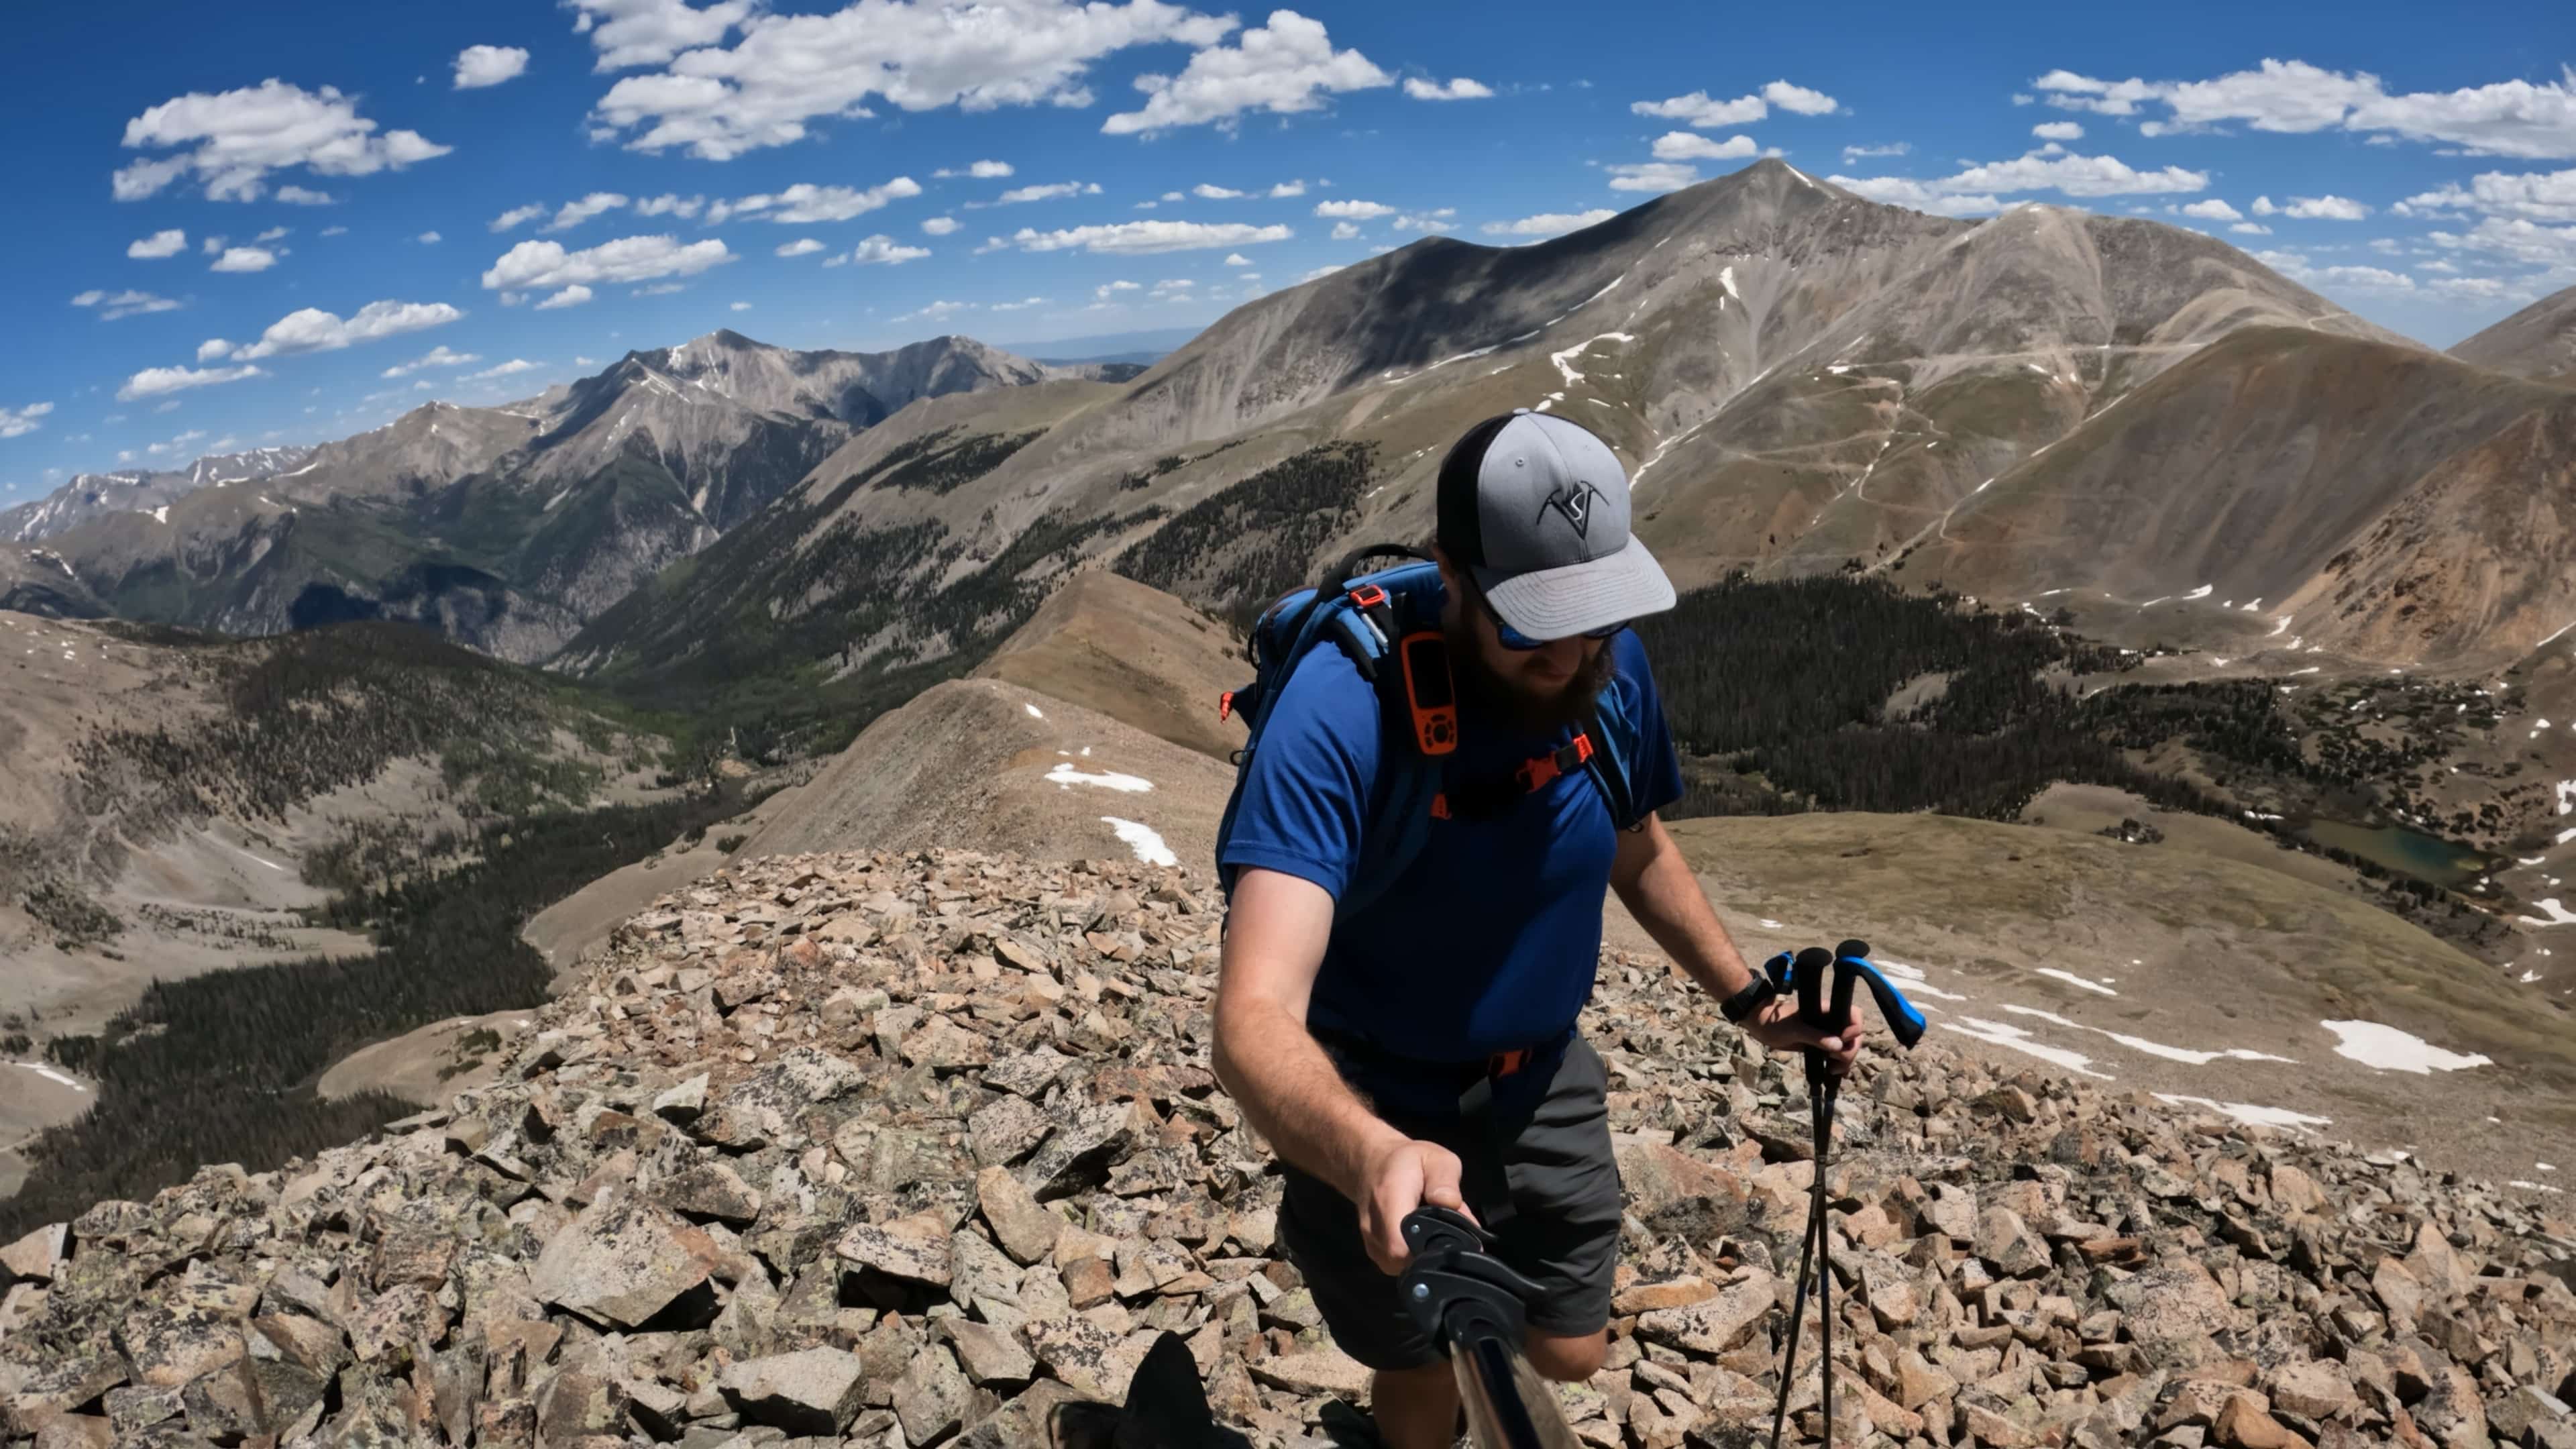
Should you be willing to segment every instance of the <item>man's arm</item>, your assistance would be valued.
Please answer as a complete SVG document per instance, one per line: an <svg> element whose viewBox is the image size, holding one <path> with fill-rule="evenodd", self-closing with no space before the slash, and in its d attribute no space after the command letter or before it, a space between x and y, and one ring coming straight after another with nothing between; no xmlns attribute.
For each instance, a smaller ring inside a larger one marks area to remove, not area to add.
<svg viewBox="0 0 2576 1449"><path fill-rule="evenodd" d="M1612 885L1638 924L1702 987L1721 1002L1752 983L1753 974L1709 903L1686 859L1655 814L1649 814L1640 830L1620 832L1612 874ZM1823 1048L1838 1074L1848 1070L1862 1035L1857 1008L1839 1033L1829 1036L1799 1022L1794 1000L1777 999L1744 1026L1748 1034L1776 1049L1811 1046Z"/></svg>
<svg viewBox="0 0 2576 1449"><path fill-rule="evenodd" d="M1332 1185L1358 1206L1363 1240L1380 1269L1396 1273L1411 1256L1399 1232L1402 1218L1425 1203L1466 1210L1460 1191L1461 1164L1454 1154L1434 1143L1409 1139L1374 1114L1349 1086L1305 1026L1308 1002L1330 935L1335 901L1321 886L1284 872L1245 867L1234 886L1222 955L1221 978L1214 1011L1213 1067L1217 1078L1282 1158Z"/></svg>

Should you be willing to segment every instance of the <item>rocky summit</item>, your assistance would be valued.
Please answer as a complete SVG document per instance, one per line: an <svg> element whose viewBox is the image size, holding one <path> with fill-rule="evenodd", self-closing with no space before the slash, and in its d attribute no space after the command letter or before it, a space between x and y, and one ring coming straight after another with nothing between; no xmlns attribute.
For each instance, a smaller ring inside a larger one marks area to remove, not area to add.
<svg viewBox="0 0 2576 1449"><path fill-rule="evenodd" d="M266 1173L216 1166L149 1202L105 1202L0 1250L0 1437L12 1446L437 1444L1011 1446L1074 1443L1166 1330L1186 1339L1219 1418L1265 1445L1323 1445L1326 1404L1364 1399L1367 1373L1333 1347L1277 1236L1273 1163L1206 1067L1220 904L1201 876L1125 863L1058 865L936 851L758 859L666 897L626 923L528 1035L502 1078L355 1144ZM1840 1442L1899 1446L2576 1445L2576 1224L2403 1160L2174 1109L2030 1070L2003 1076L1938 1045L1870 1056L1844 1098L1829 1176ZM1795 1063L1755 1054L1659 961L1610 951L1585 1025L1606 1059L1629 1205L1608 1368L1560 1393L1579 1438L1602 1449L1748 1445L1765 1434L1814 1166ZM1816 1364L1795 1368L1792 1425L1811 1442L1820 1431Z"/></svg>

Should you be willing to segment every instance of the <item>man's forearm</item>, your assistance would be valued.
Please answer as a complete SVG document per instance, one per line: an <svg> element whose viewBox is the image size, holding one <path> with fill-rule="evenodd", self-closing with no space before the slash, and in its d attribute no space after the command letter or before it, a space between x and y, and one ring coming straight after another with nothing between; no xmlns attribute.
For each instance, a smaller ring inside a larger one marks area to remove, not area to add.
<svg viewBox="0 0 2576 1449"><path fill-rule="evenodd" d="M1376 1115L1346 1083L1303 1022L1268 1004L1247 1003L1218 1020L1214 1062L1219 1080L1282 1159L1323 1180L1357 1202L1368 1160L1380 1149L1404 1137Z"/></svg>
<svg viewBox="0 0 2576 1449"><path fill-rule="evenodd" d="M1707 900L1683 853L1663 834L1659 822L1648 825L1654 837L1651 856L1632 879L1618 886L1622 902L1647 933L1707 991L1722 1001L1751 983L1752 972Z"/></svg>

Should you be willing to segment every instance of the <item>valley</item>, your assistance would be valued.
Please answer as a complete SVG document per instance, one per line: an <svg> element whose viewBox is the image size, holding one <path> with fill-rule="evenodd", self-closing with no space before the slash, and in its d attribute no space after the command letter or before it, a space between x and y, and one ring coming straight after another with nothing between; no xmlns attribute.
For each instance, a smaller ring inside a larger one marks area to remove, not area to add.
<svg viewBox="0 0 2576 1449"><path fill-rule="evenodd" d="M332 1021L279 1047L263 1080L310 1106L269 1157L389 1115L512 1053L524 1012L650 897L741 862L857 847L1205 866L1241 734L1212 705L1244 677L1237 631L1253 611L1355 543L1423 538L1440 452L1472 421L1515 404L1568 414L1603 433L1633 473L1639 531L1686 592L1681 609L1643 624L1691 780L1675 827L1748 948L1866 926L1942 991L2014 995L1965 1048L1997 1061L2101 1054L2096 1026L2155 1042L2259 1041L2305 1065L2336 1054L2316 1023L2349 1013L2491 1063L2404 1111L2371 1066L2250 1075L2238 1092L2383 1145L2492 1171L2576 1120L2563 1047L2576 983L2576 656L2567 637L2576 419L2546 308L2441 355L2373 326L2219 241L2151 221L2032 206L1974 223L1887 207L1768 160L1549 241L1500 250L1435 236L1242 305L1165 356L1051 365L952 336L885 353L794 352L721 331L497 408L430 404L371 434L163 474L97 475L1 522L0 593L26 685L0 711L21 791L1 929L36 968L16 978L45 1088L14 1130L60 1121L109 1062L132 1059L100 1131L176 1089L177 1014L308 995ZM55 1151L43 1202L168 1178L180 1150L131 1128L135 1160ZM493 968L379 1009L349 1003L466 938ZM2044 960L2079 978L2170 977L2152 1019L2024 979ZM2197 961L2267 961L2279 1009L2202 998ZM463 917L441 915L579 820L596 835ZM2150 1052L2138 1080L2188 1096L2194 1077ZM2316 960L2356 952L2377 965L2325 985ZM2182 922L2154 905L2230 901Z"/></svg>

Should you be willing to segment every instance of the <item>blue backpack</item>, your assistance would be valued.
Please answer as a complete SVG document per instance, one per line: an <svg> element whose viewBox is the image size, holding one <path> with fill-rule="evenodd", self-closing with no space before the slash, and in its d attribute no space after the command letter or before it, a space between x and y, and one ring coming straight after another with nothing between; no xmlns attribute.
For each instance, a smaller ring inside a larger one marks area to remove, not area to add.
<svg viewBox="0 0 2576 1449"><path fill-rule="evenodd" d="M1587 723L1568 743L1493 780L1450 780L1446 768L1459 743L1456 692L1440 616L1446 594L1436 565L1422 550L1381 545L1347 554L1320 584L1290 591L1265 608L1249 633L1246 650L1256 677L1220 698L1220 718L1242 714L1249 738L1232 756L1239 772L1216 835L1220 863L1237 818L1247 768L1282 692L1308 650L1329 641L1345 653L1378 694L1387 742L1380 758L1393 773L1363 828L1360 858L1337 910L1347 916L1377 900L1419 855L1434 818L1478 818L1499 813L1563 775L1581 769L1599 784L1614 824L1625 831L1639 825L1629 778L1640 732L1623 690L1606 689ZM1409 562L1371 572L1358 571L1363 559L1400 554ZM1230 895L1233 874L1220 864L1220 879Z"/></svg>

